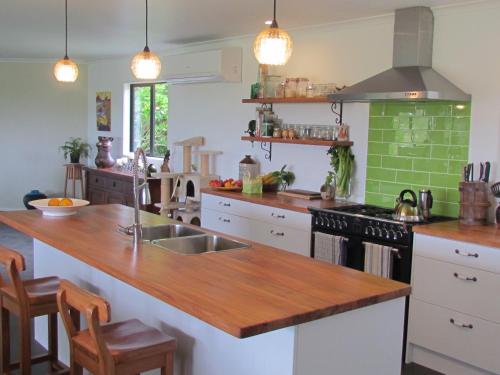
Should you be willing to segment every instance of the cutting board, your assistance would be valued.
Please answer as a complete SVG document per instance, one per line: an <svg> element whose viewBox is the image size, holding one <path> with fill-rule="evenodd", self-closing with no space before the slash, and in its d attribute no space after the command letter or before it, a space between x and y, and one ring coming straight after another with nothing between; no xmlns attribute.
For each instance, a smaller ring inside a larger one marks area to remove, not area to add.
<svg viewBox="0 0 500 375"><path fill-rule="evenodd" d="M285 191L281 191L277 193L279 195L308 200L319 199L321 199L321 195L320 192L311 191L298 189L290 189Z"/></svg>

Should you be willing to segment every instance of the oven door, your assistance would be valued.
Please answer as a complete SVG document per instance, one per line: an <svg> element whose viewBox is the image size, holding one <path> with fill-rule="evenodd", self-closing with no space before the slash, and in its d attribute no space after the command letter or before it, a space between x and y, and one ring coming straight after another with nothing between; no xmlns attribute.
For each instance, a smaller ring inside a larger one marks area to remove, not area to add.
<svg viewBox="0 0 500 375"><path fill-rule="evenodd" d="M364 271L364 267L365 247L363 242L368 242L380 245L388 246L393 248L398 251L394 253L393 258L392 279L410 284L412 250L411 246L391 243L353 235L346 235L340 232L329 231L328 234L342 236L348 239L347 245L347 253L345 266L362 271ZM312 244L313 242L312 256L314 256L314 231Z"/></svg>

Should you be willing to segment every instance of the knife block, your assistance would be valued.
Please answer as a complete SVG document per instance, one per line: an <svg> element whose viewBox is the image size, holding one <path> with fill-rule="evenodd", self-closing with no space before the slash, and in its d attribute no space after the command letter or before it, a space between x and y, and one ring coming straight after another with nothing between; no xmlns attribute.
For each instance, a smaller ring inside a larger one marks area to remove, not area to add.
<svg viewBox="0 0 500 375"><path fill-rule="evenodd" d="M459 182L460 200L460 223L467 225L486 225L488 218L488 210L491 205L489 201L489 192L487 183L480 181L475 181L471 182Z"/></svg>

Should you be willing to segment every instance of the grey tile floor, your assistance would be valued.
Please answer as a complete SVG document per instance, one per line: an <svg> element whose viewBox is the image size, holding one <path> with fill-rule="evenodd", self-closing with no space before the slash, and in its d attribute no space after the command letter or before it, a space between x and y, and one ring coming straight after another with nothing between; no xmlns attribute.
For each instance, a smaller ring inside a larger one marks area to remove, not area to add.
<svg viewBox="0 0 500 375"><path fill-rule="evenodd" d="M32 239L4 225L0 224L0 244L15 250L21 252L25 258L27 266L22 275L23 278L33 278L33 243ZM401 375L439 375L439 373L414 364L406 366L405 367ZM16 337L17 327L17 323L13 318L12 327L12 337L15 337L12 341L12 351L13 359L17 358L18 348ZM41 364L33 368L33 375L37 375L46 374L47 369L45 365ZM34 352L41 352L43 349L35 341L33 344ZM3 269L1 275L4 277Z"/></svg>

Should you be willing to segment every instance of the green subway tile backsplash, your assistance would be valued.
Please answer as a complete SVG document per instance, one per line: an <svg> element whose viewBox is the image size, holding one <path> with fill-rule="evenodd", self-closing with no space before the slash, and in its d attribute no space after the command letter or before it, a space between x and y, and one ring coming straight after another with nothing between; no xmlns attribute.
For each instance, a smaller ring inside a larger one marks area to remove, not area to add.
<svg viewBox="0 0 500 375"><path fill-rule="evenodd" d="M368 146L367 175L365 199L367 203L390 207L394 206L396 197L402 189L409 188L416 191L422 188L430 188L434 197L433 213L446 215L457 216L459 208L458 202L459 196L458 187L463 167L467 162L470 127L470 103L438 102L420 102L416 103L394 102L379 102L370 104L370 120Z"/></svg>

